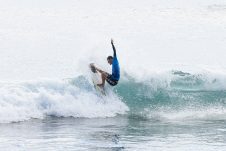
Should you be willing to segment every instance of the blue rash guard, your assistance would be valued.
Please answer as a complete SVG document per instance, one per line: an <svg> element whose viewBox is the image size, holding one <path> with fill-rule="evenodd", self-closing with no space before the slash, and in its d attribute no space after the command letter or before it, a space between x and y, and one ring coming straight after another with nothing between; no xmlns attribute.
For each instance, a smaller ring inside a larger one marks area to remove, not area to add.
<svg viewBox="0 0 226 151"><path fill-rule="evenodd" d="M111 79L113 80L117 80L117 82L120 78L120 70L118 61L116 56L114 56L112 64L112 75Z"/></svg>
<svg viewBox="0 0 226 151"><path fill-rule="evenodd" d="M112 42L112 46L114 53L114 55L112 63L112 74L111 79L117 81L119 81L120 77L120 69L119 64L116 53L116 50Z"/></svg>

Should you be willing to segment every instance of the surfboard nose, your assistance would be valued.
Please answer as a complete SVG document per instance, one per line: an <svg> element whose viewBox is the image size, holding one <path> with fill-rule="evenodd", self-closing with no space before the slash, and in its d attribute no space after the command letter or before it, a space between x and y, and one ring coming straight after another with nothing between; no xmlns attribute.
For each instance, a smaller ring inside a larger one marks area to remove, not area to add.
<svg viewBox="0 0 226 151"><path fill-rule="evenodd" d="M90 66L92 72L95 73L97 72L95 67L93 63L91 63Z"/></svg>

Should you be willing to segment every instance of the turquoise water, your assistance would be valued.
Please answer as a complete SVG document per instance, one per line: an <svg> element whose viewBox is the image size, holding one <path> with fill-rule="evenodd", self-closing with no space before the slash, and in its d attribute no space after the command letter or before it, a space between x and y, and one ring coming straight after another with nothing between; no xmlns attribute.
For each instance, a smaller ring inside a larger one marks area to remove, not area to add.
<svg viewBox="0 0 226 151"><path fill-rule="evenodd" d="M225 78L214 77L202 74L194 74L172 71L167 73L167 78L150 77L149 79L139 80L125 74L118 87L106 87L107 96L103 96L96 92L90 80L89 76L80 76L70 79L65 79L61 81L42 81L19 83L4 83L1 87L1 118L0 149L16 150L20 151L33 150L105 150L113 151L130 150L164 150L168 151L173 150L200 150L207 151L226 150L226 145L225 141L226 137L226 108L225 110L226 90L218 84L223 82Z"/></svg>

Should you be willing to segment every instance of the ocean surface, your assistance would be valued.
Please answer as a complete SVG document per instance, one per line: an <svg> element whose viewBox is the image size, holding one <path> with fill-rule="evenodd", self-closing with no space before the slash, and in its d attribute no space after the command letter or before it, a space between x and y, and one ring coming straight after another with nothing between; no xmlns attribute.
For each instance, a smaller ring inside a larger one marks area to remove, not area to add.
<svg viewBox="0 0 226 151"><path fill-rule="evenodd" d="M118 86L112 89L110 86L106 88L107 95L103 96L96 91L93 86L89 76L81 76L70 79L65 79L61 81L44 81L32 83L33 82L11 84L7 83L1 85L1 99L0 126L1 130L0 137L1 142L0 147L1 150L82 150L108 150L112 151L129 150L204 150L206 151L225 150L226 146L226 90L218 86L226 79L209 78L201 74L195 75L178 71L170 71L171 79L156 78L152 78L147 81L137 81L126 74Z"/></svg>
<svg viewBox="0 0 226 151"><path fill-rule="evenodd" d="M211 151L226 151L226 145L226 0L148 0L64 0L10 0L1 2L0 9L0 151L80 151L84 150L91 151ZM111 67L107 64L106 57L113 53L110 43L112 37L114 40L121 69L121 78L117 87L112 87L106 84L106 96L102 96L94 88L90 76L89 63L94 63L101 69L111 72Z"/></svg>

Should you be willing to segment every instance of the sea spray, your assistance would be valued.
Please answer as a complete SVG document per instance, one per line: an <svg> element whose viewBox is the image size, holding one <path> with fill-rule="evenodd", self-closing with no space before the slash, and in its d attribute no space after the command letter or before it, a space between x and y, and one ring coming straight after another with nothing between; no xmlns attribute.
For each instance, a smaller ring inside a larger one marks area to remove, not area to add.
<svg viewBox="0 0 226 151"><path fill-rule="evenodd" d="M92 84L86 81L85 85L80 85L81 87L76 86L73 81L71 83L64 80L60 81L46 80L45 81L27 82L17 83L11 84L7 83L1 85L0 90L0 123L4 123L21 121L28 120L32 118L37 118L42 119L48 116L66 117L85 118L96 118L113 117L119 114L124 114L128 109L126 105L115 95L109 93L109 97L100 97L92 87ZM79 77L74 79L78 82Z"/></svg>

